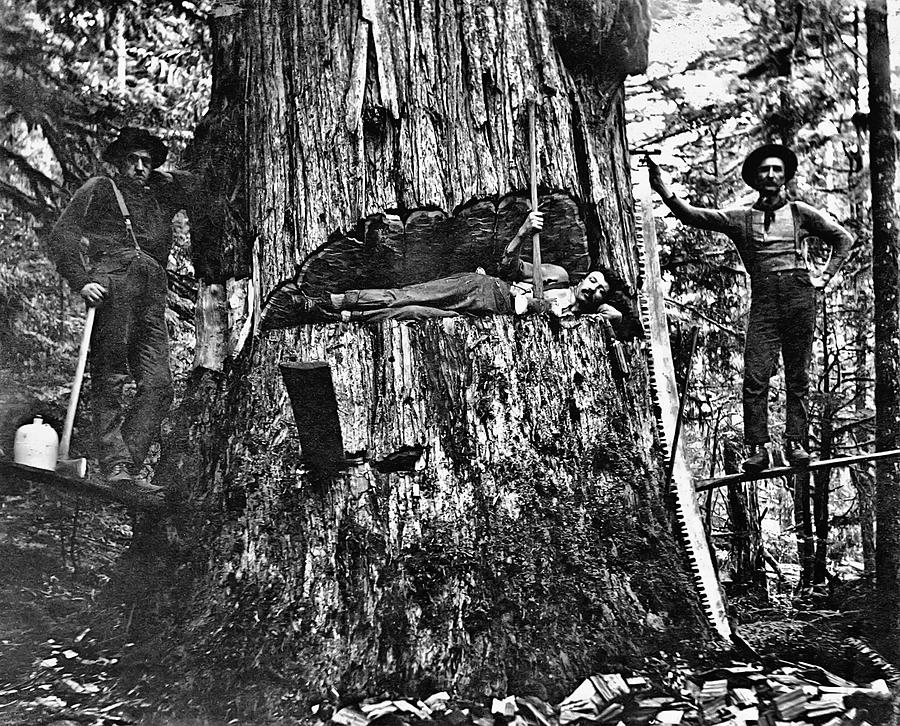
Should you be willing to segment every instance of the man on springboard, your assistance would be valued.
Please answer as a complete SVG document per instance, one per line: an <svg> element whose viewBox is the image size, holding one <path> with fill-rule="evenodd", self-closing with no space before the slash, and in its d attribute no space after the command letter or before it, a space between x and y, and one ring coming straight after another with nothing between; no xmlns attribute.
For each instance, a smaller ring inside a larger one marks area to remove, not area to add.
<svg viewBox="0 0 900 726"><path fill-rule="evenodd" d="M187 172L158 172L169 152L163 140L143 129L126 126L101 156L115 168L114 175L93 177L77 190L51 233L51 243L59 271L88 304L97 308L90 353L93 415L98 454L105 477L110 484L149 486L142 480L134 481L153 442L159 438L161 425L174 395L169 363L169 342L165 317L167 290L166 268L172 245L172 221L175 214L197 198L196 176ZM138 388L129 410L124 407L124 389L130 375Z"/></svg>
<svg viewBox="0 0 900 726"><path fill-rule="evenodd" d="M752 205L719 210L693 206L674 195L663 179L659 166L647 157L651 186L678 220L691 226L724 234L734 242L751 280L751 307L744 352L743 406L745 443L750 450L742 469L753 474L771 467L768 409L769 381L776 369L779 350L784 360L786 395L785 452L790 466L808 466L807 429L809 374L817 304L817 289L827 289L851 249L852 236L825 213L805 203L788 199L785 187L797 170L797 155L781 144L765 144L753 150L745 159L742 169L742 179L760 195ZM830 258L819 275L809 259L818 240L830 251Z"/></svg>

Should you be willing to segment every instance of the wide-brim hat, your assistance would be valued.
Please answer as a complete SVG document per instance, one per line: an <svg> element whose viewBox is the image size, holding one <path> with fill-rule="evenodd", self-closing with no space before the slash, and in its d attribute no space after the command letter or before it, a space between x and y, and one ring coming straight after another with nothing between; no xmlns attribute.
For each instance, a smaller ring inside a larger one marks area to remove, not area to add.
<svg viewBox="0 0 900 726"><path fill-rule="evenodd" d="M165 160L168 153L168 148L163 140L144 129L133 127L124 127L114 141L107 146L102 155L104 161L114 163L123 157L130 151L137 149L143 149L149 151L151 155L151 168L158 168Z"/></svg>
<svg viewBox="0 0 900 726"><path fill-rule="evenodd" d="M752 188L757 189L756 171L763 160L770 157L777 157L783 162L785 169L785 182L790 181L795 175L798 162L796 154L785 145L770 143L758 147L749 153L742 165L741 174L744 181Z"/></svg>

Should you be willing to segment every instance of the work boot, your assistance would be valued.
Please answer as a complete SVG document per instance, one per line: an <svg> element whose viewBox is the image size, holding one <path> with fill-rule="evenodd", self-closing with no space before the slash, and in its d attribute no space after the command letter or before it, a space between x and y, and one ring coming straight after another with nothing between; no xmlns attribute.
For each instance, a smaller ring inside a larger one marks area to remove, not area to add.
<svg viewBox="0 0 900 726"><path fill-rule="evenodd" d="M743 462L742 467L744 471L751 474L763 471L770 467L770 456L767 444L751 444L749 447L750 454Z"/></svg>
<svg viewBox="0 0 900 726"><path fill-rule="evenodd" d="M810 464L811 457L809 453L799 441L789 439L785 441L785 452L788 463L791 467L803 468Z"/></svg>
<svg viewBox="0 0 900 726"><path fill-rule="evenodd" d="M152 474L152 469L148 466L138 465L132 464L129 468L131 475L131 487L135 490L145 493L155 493L163 490L164 487L150 483L150 478Z"/></svg>
<svg viewBox="0 0 900 726"><path fill-rule="evenodd" d="M260 326L263 331L295 326L313 322L340 322L341 318L328 299L311 297L303 293L295 283L291 282L274 291L267 300L264 306L260 321Z"/></svg>
<svg viewBox="0 0 900 726"><path fill-rule="evenodd" d="M329 298L314 298L298 292L292 299L297 307L299 312L312 322L341 322L341 317L340 312L334 309Z"/></svg>
<svg viewBox="0 0 900 726"><path fill-rule="evenodd" d="M133 479L130 486L133 490L139 493L150 494L155 494L163 491L164 487L150 483L147 479Z"/></svg>
<svg viewBox="0 0 900 726"><path fill-rule="evenodd" d="M112 465L107 471L105 477L108 484L117 485L131 484L134 481L126 463L123 462Z"/></svg>

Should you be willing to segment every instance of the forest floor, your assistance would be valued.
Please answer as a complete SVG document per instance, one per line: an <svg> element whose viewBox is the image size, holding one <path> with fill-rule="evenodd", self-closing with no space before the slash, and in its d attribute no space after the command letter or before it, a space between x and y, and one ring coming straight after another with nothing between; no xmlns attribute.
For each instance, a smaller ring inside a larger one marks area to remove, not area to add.
<svg viewBox="0 0 900 726"><path fill-rule="evenodd" d="M179 644L158 624L175 620L170 608L179 606L154 597L153 590L179 574L156 562L154 571L140 570L143 561L130 552L132 521L126 509L117 505L103 505L34 488L21 496L0 498L0 723L12 726L92 724L99 726L118 724L204 726L231 724L309 723L332 716L341 704L322 704L317 717L311 716L310 707L284 686L281 705L270 684L247 682L243 692L216 693L214 684L191 681L203 677L180 666ZM782 606L758 611L765 622L749 625L754 645L770 640L806 642L801 631L809 624L817 634L824 620L839 621L840 613L828 611L789 612ZM687 682L708 669L737 662L722 659L721 650L688 662L674 655L648 660L647 670L634 673L659 682ZM466 720L453 724L473 726L526 726L530 719L493 719L490 703L468 706ZM879 717L844 718L832 715L809 724L860 726L879 723ZM346 726L381 723L364 719L361 704L352 703L345 723L334 714L334 723ZM791 654L799 662L817 657L798 650ZM549 713L545 726L563 723L562 717ZM659 711L658 698L646 698L638 704L654 703ZM640 723L623 715L625 725ZM402 698L402 694L383 694L389 698ZM788 680L796 670L786 669ZM609 726L623 723L613 718ZM395 719L383 725L403 723Z"/></svg>
<svg viewBox="0 0 900 726"><path fill-rule="evenodd" d="M134 594L117 591L109 582L129 563L128 547L131 540L131 518L123 508L45 493L35 488L25 495L0 499L0 720L0 724L45 724L68 720L78 723L195 723L199 726L207 721L158 720L165 711L165 699L156 694L148 700L150 681L162 675L162 652L159 663L147 662L152 650L146 642L138 644L143 630L134 620Z"/></svg>
<svg viewBox="0 0 900 726"><path fill-rule="evenodd" d="M173 611L183 605L177 590L178 568L160 558L136 556L131 550L133 519L126 507L34 487L21 495L0 497L0 725L33 726L48 724L53 726L135 724L143 726L215 726L228 723L256 723L245 715L254 711L243 693L222 694L213 683L193 684L199 674L181 666L181 649L168 627L179 619ZM235 712L245 714L240 719L224 715ZM259 723L276 723L267 717Z"/></svg>

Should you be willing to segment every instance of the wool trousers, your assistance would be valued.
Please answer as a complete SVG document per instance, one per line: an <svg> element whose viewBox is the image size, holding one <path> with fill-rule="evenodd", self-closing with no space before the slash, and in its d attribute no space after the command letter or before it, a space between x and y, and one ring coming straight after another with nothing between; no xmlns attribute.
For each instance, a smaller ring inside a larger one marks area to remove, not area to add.
<svg viewBox="0 0 900 726"><path fill-rule="evenodd" d="M785 438L805 444L807 439L809 373L815 324L817 295L806 270L790 270L780 272L760 273L751 278L752 294L749 325L747 330L744 355L743 401L745 444L761 444L770 441L768 426L768 402L771 378L775 373L780 353L783 360L786 393Z"/></svg>
<svg viewBox="0 0 900 726"><path fill-rule="evenodd" d="M458 274L439 279L398 288L350 290L345 293L342 309L354 311L354 319L372 321L391 319L417 319L425 317L451 317L463 313L483 315L512 313L509 286L499 278L472 272Z"/></svg>
<svg viewBox="0 0 900 726"><path fill-rule="evenodd" d="M151 257L134 249L102 259L93 277L108 290L104 303L98 309L91 344L91 391L99 460L105 469L121 463L140 467L152 443L159 438L161 424L172 402L173 388L169 362L169 341L165 318L167 287L165 270ZM124 402L125 387L130 377L136 382L136 393L127 411Z"/></svg>

